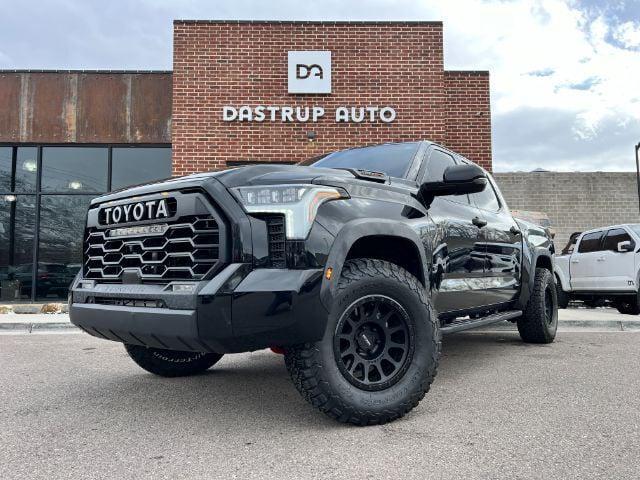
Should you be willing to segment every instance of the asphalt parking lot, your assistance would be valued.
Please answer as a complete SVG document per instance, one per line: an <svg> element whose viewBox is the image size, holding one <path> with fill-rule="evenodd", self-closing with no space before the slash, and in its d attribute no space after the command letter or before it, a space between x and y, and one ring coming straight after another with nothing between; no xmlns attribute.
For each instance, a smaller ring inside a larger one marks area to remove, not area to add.
<svg viewBox="0 0 640 480"><path fill-rule="evenodd" d="M98 340L83 334L0 335L0 479L97 478L453 478L638 478L640 450L640 411L637 406L640 389L640 333L562 333L553 345L535 346L522 344L514 332L461 333L446 338L439 375L424 402L404 419L385 426L362 428L340 425L311 408L299 396L288 379L281 357L266 351L226 357L204 376L164 380L143 372L130 361L119 344Z"/></svg>

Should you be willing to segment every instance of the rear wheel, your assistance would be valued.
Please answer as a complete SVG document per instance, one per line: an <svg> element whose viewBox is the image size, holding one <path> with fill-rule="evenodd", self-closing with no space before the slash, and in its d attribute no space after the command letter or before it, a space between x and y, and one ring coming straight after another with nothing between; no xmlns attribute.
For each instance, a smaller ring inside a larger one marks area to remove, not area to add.
<svg viewBox="0 0 640 480"><path fill-rule="evenodd" d="M403 416L418 404L428 390L436 374L440 353L440 336L436 317L422 284L404 269L385 261L374 259L359 259L346 262L339 282L337 294L322 341L288 348L285 354L286 366L297 389L308 402L336 420L361 425L382 424Z"/></svg>
<svg viewBox="0 0 640 480"><path fill-rule="evenodd" d="M551 343L555 339L558 322L558 318L556 289L553 280L553 275L549 270L541 268L537 268L535 274L534 289L525 309L522 316L518 318L517 323L518 330L523 341L530 343Z"/></svg>
<svg viewBox="0 0 640 480"><path fill-rule="evenodd" d="M215 353L209 353L182 351L167 350L147 347L137 345L125 344L125 348L127 352L137 365L149 372L160 376L169 377L173 377L188 376L204 372L220 360L223 355Z"/></svg>
<svg viewBox="0 0 640 480"><path fill-rule="evenodd" d="M640 314L640 300L637 294L633 296L627 296L621 297L615 301L615 305L619 312L623 314L636 315Z"/></svg>

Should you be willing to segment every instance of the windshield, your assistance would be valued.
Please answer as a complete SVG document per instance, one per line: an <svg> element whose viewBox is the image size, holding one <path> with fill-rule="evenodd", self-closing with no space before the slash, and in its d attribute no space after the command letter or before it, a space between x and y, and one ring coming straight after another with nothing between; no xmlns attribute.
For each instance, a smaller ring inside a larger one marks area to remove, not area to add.
<svg viewBox="0 0 640 480"><path fill-rule="evenodd" d="M391 177L404 178L420 145L420 142L409 142L405 143L396 143L338 151L319 158L314 158L301 162L300 165L327 168L351 168L382 172Z"/></svg>
<svg viewBox="0 0 640 480"><path fill-rule="evenodd" d="M631 224L633 225L629 225L629 226L633 231L634 233L640 237L640 224Z"/></svg>

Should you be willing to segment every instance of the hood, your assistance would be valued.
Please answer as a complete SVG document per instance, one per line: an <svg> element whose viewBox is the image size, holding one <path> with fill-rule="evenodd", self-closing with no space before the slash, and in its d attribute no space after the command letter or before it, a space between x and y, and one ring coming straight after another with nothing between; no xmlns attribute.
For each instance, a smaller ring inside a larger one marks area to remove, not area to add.
<svg viewBox="0 0 640 480"><path fill-rule="evenodd" d="M309 167L304 166L275 164L273 165L258 165L235 168L214 173L217 180L224 184L227 188L231 188L239 186L270 185L281 183L311 183L318 178L341 180L347 179L351 180L355 178L353 174L347 171L334 169Z"/></svg>
<svg viewBox="0 0 640 480"><path fill-rule="evenodd" d="M355 180L354 175L348 171L323 168L306 167L302 166L274 164L275 165L258 165L235 168L220 171L194 174L182 177L171 178L147 184L132 186L95 198L91 201L92 205L114 200L136 196L141 196L165 190L174 190L199 187L208 182L217 180L228 188L250 185L269 185L281 183L311 183L316 179L321 178L328 181Z"/></svg>

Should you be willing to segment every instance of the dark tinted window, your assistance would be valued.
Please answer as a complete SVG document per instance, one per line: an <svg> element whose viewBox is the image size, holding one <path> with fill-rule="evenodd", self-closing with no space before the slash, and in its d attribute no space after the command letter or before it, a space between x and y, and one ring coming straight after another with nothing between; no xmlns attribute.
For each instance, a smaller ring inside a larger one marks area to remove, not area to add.
<svg viewBox="0 0 640 480"><path fill-rule="evenodd" d="M435 149L431 154L427 165L427 169L425 173L425 181L432 182L438 182L443 181L443 176L445 169L456 164L452 156L444 152Z"/></svg>
<svg viewBox="0 0 640 480"><path fill-rule="evenodd" d="M44 147L42 153L42 190L52 192L103 192L107 190L108 161L108 149L97 147Z"/></svg>
<svg viewBox="0 0 640 480"><path fill-rule="evenodd" d="M593 232L585 234L580 242L578 250L579 253L585 253L597 251L601 250L601 239L604 232Z"/></svg>
<svg viewBox="0 0 640 480"><path fill-rule="evenodd" d="M471 199L478 207L486 210L495 212L499 210L500 204L498 200L495 192L491 183L492 182L488 182L486 187L483 191L476 193L470 195Z"/></svg>
<svg viewBox="0 0 640 480"><path fill-rule="evenodd" d="M32 279L33 237L35 226L35 195L2 195L0 199L0 301L10 301L29 298L31 294Z"/></svg>
<svg viewBox="0 0 640 480"><path fill-rule="evenodd" d="M303 162L300 165L308 165L316 167L331 168L352 168L383 172L392 177L403 178L408 170L415 155L420 145L419 141L404 143L388 144L341 151L330 154L318 160L314 159Z"/></svg>
<svg viewBox="0 0 640 480"><path fill-rule="evenodd" d="M618 243L625 241L630 241L633 245L635 244L629 234L623 229L613 229L608 231L605 237L603 250L608 250L617 251Z"/></svg>
<svg viewBox="0 0 640 480"><path fill-rule="evenodd" d="M85 195L46 195L41 197L40 231L39 256L38 271L36 278L36 290L37 298L66 298L68 286L81 266L82 256L83 231L85 223L85 219L91 196Z"/></svg>
<svg viewBox="0 0 640 480"><path fill-rule="evenodd" d="M17 147L16 161L15 182L15 191L23 193L35 193L36 189L37 173L37 147Z"/></svg>
<svg viewBox="0 0 640 480"><path fill-rule="evenodd" d="M7 192L11 191L12 162L12 156L13 148L9 147L0 147L0 192Z"/></svg>
<svg viewBox="0 0 640 480"><path fill-rule="evenodd" d="M133 185L145 183L161 179L167 178L171 176L171 148L113 148L112 153L112 189L118 189Z"/></svg>

